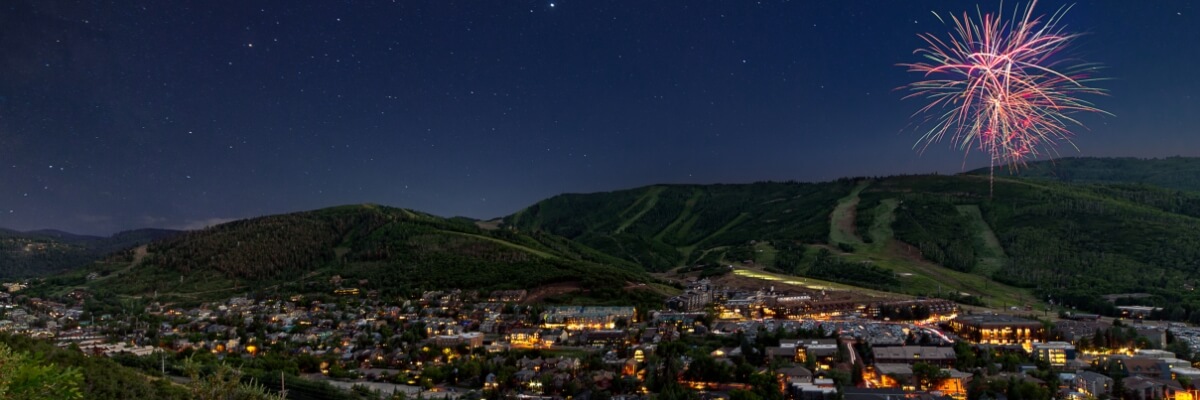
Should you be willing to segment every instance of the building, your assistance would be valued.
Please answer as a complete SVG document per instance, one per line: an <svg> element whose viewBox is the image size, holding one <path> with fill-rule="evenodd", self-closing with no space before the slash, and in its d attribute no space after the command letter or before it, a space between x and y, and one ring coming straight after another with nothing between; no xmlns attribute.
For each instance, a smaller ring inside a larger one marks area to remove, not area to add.
<svg viewBox="0 0 1200 400"><path fill-rule="evenodd" d="M1135 355L1139 357L1153 358L1160 359L1171 359L1176 358L1176 354L1172 352L1164 350L1152 349L1139 349L1135 351Z"/></svg>
<svg viewBox="0 0 1200 400"><path fill-rule="evenodd" d="M511 345L512 347L519 348L536 348L545 347L545 343L541 340L541 333L538 329L524 328L520 328L516 329L513 329L508 332L505 338Z"/></svg>
<svg viewBox="0 0 1200 400"><path fill-rule="evenodd" d="M885 314L908 315L916 319L917 316L933 317L942 316L952 316L957 314L958 310L958 304L951 301L942 299L919 299L913 300L874 303L867 307L865 315L873 318L882 319ZM902 310L908 309L907 314Z"/></svg>
<svg viewBox="0 0 1200 400"><path fill-rule="evenodd" d="M882 388L915 388L912 382L913 374L911 365L906 364L886 363L878 363L873 366L873 370L878 382L874 383Z"/></svg>
<svg viewBox="0 0 1200 400"><path fill-rule="evenodd" d="M1141 377L1157 379L1170 379L1170 368L1163 359L1135 356L1137 357L1117 356L1112 358L1118 363L1118 368L1124 370L1125 376L1134 377Z"/></svg>
<svg viewBox="0 0 1200 400"><path fill-rule="evenodd" d="M1053 342L1033 344L1033 355L1035 359L1047 362L1053 368L1062 368L1066 366L1068 362L1076 358L1076 350L1074 346L1066 342L1055 341Z"/></svg>
<svg viewBox="0 0 1200 400"><path fill-rule="evenodd" d="M945 367L952 367L957 358L953 348L947 347L917 346L890 346L888 347L873 347L873 355L876 363L881 364L903 364L912 365L920 362Z"/></svg>
<svg viewBox="0 0 1200 400"><path fill-rule="evenodd" d="M948 323L949 328L956 334L966 340L976 344L1021 345L1029 349L1033 343L1042 343L1046 337L1046 329L1040 321L1004 315L988 315L973 315L959 316Z"/></svg>
<svg viewBox="0 0 1200 400"><path fill-rule="evenodd" d="M1076 343L1081 339L1087 338L1091 339L1098 330L1108 329L1109 325L1103 325L1097 321L1092 319L1072 320L1066 319L1055 322L1054 329L1058 336L1071 343Z"/></svg>
<svg viewBox="0 0 1200 400"><path fill-rule="evenodd" d="M1127 398L1138 400L1173 399L1176 392L1181 392L1184 390L1178 382L1170 380L1155 379L1138 376L1133 376L1123 380L1127 394Z"/></svg>
<svg viewBox="0 0 1200 400"><path fill-rule="evenodd" d="M554 307L547 307L541 316L544 327L551 328L561 327L571 330L594 329L612 329L616 327L616 321L623 320L630 323L635 322L636 311L635 307L627 306L556 306Z"/></svg>
<svg viewBox="0 0 1200 400"><path fill-rule="evenodd" d="M1131 318L1142 319L1148 317L1156 311L1161 311L1161 308L1148 306L1117 306L1116 308L1121 312L1121 316L1125 318Z"/></svg>
<svg viewBox="0 0 1200 400"><path fill-rule="evenodd" d="M483 341L484 335L480 332L468 332L455 335L443 335L435 336L432 341L436 346L447 348L458 347L456 346L464 345L468 348L472 349L484 346L483 345Z"/></svg>
<svg viewBox="0 0 1200 400"><path fill-rule="evenodd" d="M626 341L628 334L621 330L594 330L583 333L582 341L588 345L599 347L612 346Z"/></svg>
<svg viewBox="0 0 1200 400"><path fill-rule="evenodd" d="M1177 380L1181 378L1185 378L1191 380L1192 382L1196 382L1200 381L1200 369L1195 368L1191 367L1171 367L1172 378Z"/></svg>
<svg viewBox="0 0 1200 400"><path fill-rule="evenodd" d="M1113 379L1107 376L1097 373L1089 371L1077 371L1072 382L1073 387L1077 390L1084 393L1093 398L1100 397L1111 393L1114 383Z"/></svg>
<svg viewBox="0 0 1200 400"><path fill-rule="evenodd" d="M702 310L713 301L713 295L712 291L706 290L688 290L682 294L672 297L665 302L668 309L688 312Z"/></svg>
<svg viewBox="0 0 1200 400"><path fill-rule="evenodd" d="M817 364L831 364L836 357L838 350L838 344L836 339L810 339L787 343L780 342L782 347L790 344L794 347L798 348L796 356L798 362L807 362L810 358Z"/></svg>

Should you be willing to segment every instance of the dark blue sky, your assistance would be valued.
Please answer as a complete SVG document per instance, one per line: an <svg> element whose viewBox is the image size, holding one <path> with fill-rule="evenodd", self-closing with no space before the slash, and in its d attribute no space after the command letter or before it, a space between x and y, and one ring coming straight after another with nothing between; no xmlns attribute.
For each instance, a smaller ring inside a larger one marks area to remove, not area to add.
<svg viewBox="0 0 1200 400"><path fill-rule="evenodd" d="M908 116L921 105L894 89L916 78L895 64L913 61L919 33L949 31L930 12L960 12L975 6L963 1L600 1L584 0L336 2L332 1L77 1L5 0L0 9L0 226L19 229L52 227L85 233L106 233L134 227L197 227L209 222L352 203L374 202L446 215L499 217L557 193L611 190L655 183L746 182L760 180L826 180L845 176L932 172L953 173L987 163L938 144L921 155L910 148L918 137ZM1200 63L1200 8L1184 0L1144 2L1082 2L1065 18L1070 30L1088 32L1073 48L1085 60L1104 63L1110 97L1091 99L1116 117L1086 116L1068 156L1200 156L1200 80L1195 70ZM1050 14L1062 4L1043 0L1037 9Z"/></svg>

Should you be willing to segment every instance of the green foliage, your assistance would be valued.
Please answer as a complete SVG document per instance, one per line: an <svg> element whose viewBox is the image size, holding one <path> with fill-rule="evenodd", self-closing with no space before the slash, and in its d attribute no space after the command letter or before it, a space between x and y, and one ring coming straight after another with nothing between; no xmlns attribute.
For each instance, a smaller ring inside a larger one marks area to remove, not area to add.
<svg viewBox="0 0 1200 400"><path fill-rule="evenodd" d="M752 393L762 400L782 400L784 396L775 377L771 374L767 373L756 373L750 376L749 383Z"/></svg>
<svg viewBox="0 0 1200 400"><path fill-rule="evenodd" d="M781 241L774 244L777 251L774 266L777 268L786 272L794 272L803 262L806 249L803 245L790 241Z"/></svg>
<svg viewBox="0 0 1200 400"><path fill-rule="evenodd" d="M821 249L817 254L815 262L803 275L825 280L884 290L893 288L900 283L893 271L864 262L847 262L834 255L828 249Z"/></svg>
<svg viewBox="0 0 1200 400"><path fill-rule="evenodd" d="M916 246L924 257L946 267L968 273L975 267L976 257L970 220L958 212L953 203L947 199L923 195L906 195L895 211L895 220L892 226L897 239Z"/></svg>
<svg viewBox="0 0 1200 400"><path fill-rule="evenodd" d="M0 342L0 399L11 399L15 400L52 399L68 400L84 398L80 388L83 379L79 371L74 368L61 368L37 361L26 354L14 352L6 345Z"/></svg>
<svg viewBox="0 0 1200 400"><path fill-rule="evenodd" d="M283 400L285 395L269 393L262 385L251 382L242 382L243 372L222 363L217 365L212 373L205 375L200 374L200 366L189 361L186 368L190 380L188 387L192 399L197 400Z"/></svg>
<svg viewBox="0 0 1200 400"><path fill-rule="evenodd" d="M920 390L931 390L950 377L949 373L941 369L939 366L923 362L917 362L912 367L913 378Z"/></svg>
<svg viewBox="0 0 1200 400"><path fill-rule="evenodd" d="M990 194L987 177L967 176L903 176L880 180L863 194L880 198L902 198L907 212L897 211L896 231L905 241L930 243L921 250L939 248L945 255L942 264L965 266L972 235L962 232L952 205L977 205L985 221L995 233L1008 259L990 277L1002 283L1032 289L1040 297L1088 311L1112 315L1115 311L1112 304L1102 299L1099 295L1115 293L1150 293L1147 305L1178 306L1184 310L1177 314L1200 317L1200 295L1183 289L1184 284L1195 284L1194 274L1200 262L1200 220L1182 213L1190 213L1196 195L1153 188L1136 188L1129 186L1068 185L1042 181L1034 182L997 178L994 194ZM922 227L930 235L912 235L920 230L907 227Z"/></svg>
<svg viewBox="0 0 1200 400"><path fill-rule="evenodd" d="M183 390L161 379L151 379L129 368L124 367L104 357L89 357L75 349L61 349L46 341L33 339L24 336L0 335L0 342L7 344L14 353L26 354L30 360L49 369L49 377L71 381L80 378L75 386L81 396L69 397L101 400L136 399L181 399L188 398ZM73 392L66 390L61 393L68 394ZM9 376L5 372L1 376Z"/></svg>

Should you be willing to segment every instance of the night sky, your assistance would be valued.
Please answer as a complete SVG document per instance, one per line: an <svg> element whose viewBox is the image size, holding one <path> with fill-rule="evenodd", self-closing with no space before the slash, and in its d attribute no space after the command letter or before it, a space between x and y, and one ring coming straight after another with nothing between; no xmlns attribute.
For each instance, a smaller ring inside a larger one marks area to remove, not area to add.
<svg viewBox="0 0 1200 400"><path fill-rule="evenodd" d="M987 164L981 154L968 157L942 143L921 154L911 148L919 137L910 115L922 105L895 89L917 78L895 64L916 61L917 33L949 31L931 14L975 10L972 3L960 1L609 1L605 0L403 1L100 1L3 0L0 9L0 226L22 230L52 227L80 233L103 234L136 227L195 228L231 219L365 202L411 208L445 216L498 217L558 193L614 190L656 183L732 183L771 180L819 181L848 176L961 171ZM1079 2L1064 19L1070 30L1088 34L1075 43L1073 55L1106 65L1101 84L1112 96L1089 99L1116 116L1087 115L1074 141L1081 151L1061 147L1061 156L1200 156L1200 74L1200 8L1185 0ZM1062 4L1043 0L1037 10L1050 14Z"/></svg>

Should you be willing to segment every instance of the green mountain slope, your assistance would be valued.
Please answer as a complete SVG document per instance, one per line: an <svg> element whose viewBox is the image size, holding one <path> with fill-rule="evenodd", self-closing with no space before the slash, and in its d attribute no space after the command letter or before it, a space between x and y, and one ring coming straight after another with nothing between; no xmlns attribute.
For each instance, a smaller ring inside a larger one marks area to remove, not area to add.
<svg viewBox="0 0 1200 400"><path fill-rule="evenodd" d="M910 245L925 258L955 270L985 275L999 282L1032 290L1039 297L1097 312L1113 313L1113 305L1100 298L1102 294L1137 292L1151 293L1148 304L1183 308L1186 314L1200 309L1200 296L1184 288L1194 286L1200 258L1200 194L1143 186L1070 185L1038 180L995 179L995 194L989 197L987 177L981 175L893 177L879 180L863 192L860 210L891 200L899 202L893 225L896 238ZM979 215L972 215L971 207L978 207ZM980 218L991 232L984 232ZM871 223L860 219L858 225Z"/></svg>
<svg viewBox="0 0 1200 400"><path fill-rule="evenodd" d="M838 199L846 195L855 186L852 181L843 180L829 183L760 183L736 185L661 185L606 193L561 195L540 202L506 218L504 225L522 232L544 232L565 237L654 271L664 271L677 266L699 262L718 248L742 245L751 240L772 240L809 242L824 241L829 235L829 215Z"/></svg>
<svg viewBox="0 0 1200 400"><path fill-rule="evenodd" d="M522 232L547 232L567 237L658 272L683 264L733 263L872 288L921 295L943 296L992 306L1061 303L1092 311L1112 313L1114 305L1101 300L1101 294L1140 292L1153 294L1145 303L1177 307L1200 320L1200 298L1184 288L1196 286L1194 275L1200 268L1200 194L1143 185L1068 184L1038 179L996 178L995 193L990 195L988 177L968 174L956 176L906 176L815 184L763 183L748 185L667 185L604 193L563 195L546 200L504 219L509 228Z"/></svg>
<svg viewBox="0 0 1200 400"><path fill-rule="evenodd" d="M1190 157L1171 157L1159 159L1118 158L1063 158L1050 161L1030 162L1028 165L1012 171L997 169L997 176L1007 176L1055 180L1068 183L1120 183L1150 185L1179 190L1200 191L1200 158ZM987 175L989 171L985 168L969 172L970 174Z"/></svg>
<svg viewBox="0 0 1200 400"><path fill-rule="evenodd" d="M237 221L153 243L144 258L130 251L123 262L100 265L52 280L63 289L80 286L143 299L154 296L162 300L199 300L225 297L247 292L328 293L340 286L378 292L382 297L429 289L529 289L551 284L575 286L579 296L612 301L656 293L631 293L624 287L652 280L638 267L559 237L541 234L529 235L500 230L487 231L461 219L446 219L409 210L369 205L339 207ZM85 282L82 274L100 271L101 278ZM330 283L332 277L341 277L341 283Z"/></svg>

